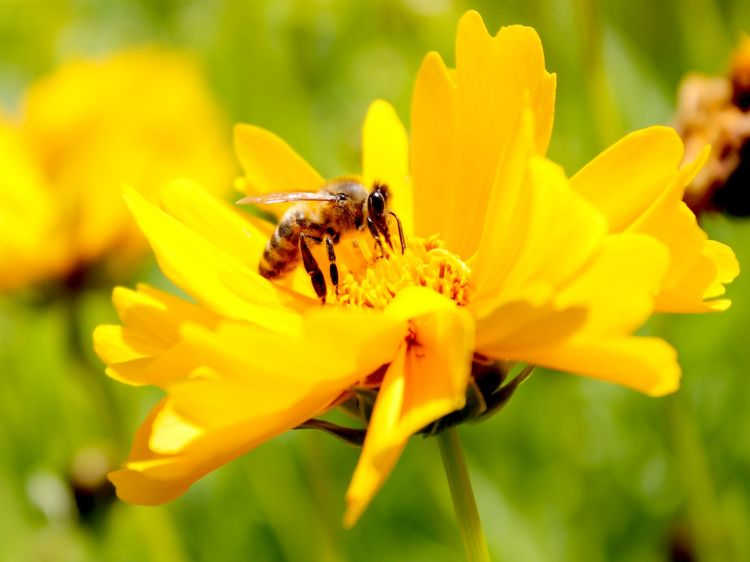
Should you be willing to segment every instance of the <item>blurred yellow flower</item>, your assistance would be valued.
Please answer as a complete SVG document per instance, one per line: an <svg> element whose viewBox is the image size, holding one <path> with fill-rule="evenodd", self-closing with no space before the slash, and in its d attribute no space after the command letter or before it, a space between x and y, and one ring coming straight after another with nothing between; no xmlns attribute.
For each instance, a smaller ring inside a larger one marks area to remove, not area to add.
<svg viewBox="0 0 750 562"><path fill-rule="evenodd" d="M531 27L507 27L491 38L476 12L463 16L457 33L456 70L448 70L437 54L428 54L419 72L413 96L411 142L390 105L379 100L370 107L364 124L362 184L384 181L392 191L392 206L406 230L406 252L394 251L377 260L372 238L363 233L356 246L343 240L337 249L341 280L338 294L321 307L301 266L283 283L270 282L256 272L270 230L206 194L195 183L175 182L162 191L159 208L130 189L126 197L165 274L197 301L192 303L148 287L115 290L114 301L124 325L98 327L94 341L110 375L126 383L158 385L167 393L139 430L128 463L110 476L123 500L154 505L181 495L196 479L266 440L327 411L363 388L377 393L361 455L347 495L346 525L353 525L390 472L411 435L465 405L474 362L516 361L564 370L628 386L655 396L676 390L680 374L674 350L662 339L632 335L657 308L666 311L722 309L729 302L707 300L719 295L738 269L731 250L706 238L680 200L685 185L700 166L701 160L679 169L682 145L671 129L651 128L628 136L569 180L558 166L543 158L552 128L555 76L546 72L540 40ZM241 184L251 193L320 189L325 180L279 138L259 128L241 125L236 130L236 146L245 174Z"/></svg>
<svg viewBox="0 0 750 562"><path fill-rule="evenodd" d="M93 263L104 261L110 275L121 276L146 249L146 243L122 202L122 184L136 184L143 194L153 193L166 181L181 177L192 177L215 192L225 192L230 184L234 169L226 142L223 118L191 59L177 53L151 48L123 51L103 60L77 60L65 64L52 74L37 81L27 91L19 120L0 123L0 290L20 287L35 281L66 276Z"/></svg>
<svg viewBox="0 0 750 562"><path fill-rule="evenodd" d="M52 195L46 189L33 155L29 150L16 127L5 121L0 121L0 289L16 288L32 280L48 274L61 274L66 268L61 238L54 228L56 212Z"/></svg>

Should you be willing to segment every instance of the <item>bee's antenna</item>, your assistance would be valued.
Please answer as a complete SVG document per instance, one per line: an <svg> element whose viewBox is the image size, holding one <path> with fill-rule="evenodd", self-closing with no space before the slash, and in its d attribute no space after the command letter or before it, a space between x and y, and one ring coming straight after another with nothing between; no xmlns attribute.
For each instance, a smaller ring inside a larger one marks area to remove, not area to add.
<svg viewBox="0 0 750 562"><path fill-rule="evenodd" d="M399 237L401 248L401 253L404 254L405 250L405 240L401 221L396 214L392 211L388 210L387 212L390 216L394 218L397 224Z"/></svg>

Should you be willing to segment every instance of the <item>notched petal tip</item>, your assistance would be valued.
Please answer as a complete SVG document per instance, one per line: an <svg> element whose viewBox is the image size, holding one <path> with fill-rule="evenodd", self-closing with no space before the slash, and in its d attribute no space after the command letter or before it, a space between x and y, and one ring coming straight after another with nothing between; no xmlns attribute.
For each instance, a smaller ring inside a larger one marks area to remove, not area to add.
<svg viewBox="0 0 750 562"><path fill-rule="evenodd" d="M732 303L731 299L718 299L714 300L710 300L704 302L706 308L706 312L723 312L727 310L731 307Z"/></svg>
<svg viewBox="0 0 750 562"><path fill-rule="evenodd" d="M490 36L485 24L483 18L479 12L475 10L468 10L461 17L458 24L457 37L466 34L473 36L485 37L489 38Z"/></svg>
<svg viewBox="0 0 750 562"><path fill-rule="evenodd" d="M539 49L541 52L541 40L538 33L533 27L520 24L501 26L499 30L493 36L489 31L481 14L475 10L467 10L459 20L457 35L459 37L471 39L494 39L504 34L515 34L524 35L539 45Z"/></svg>
<svg viewBox="0 0 750 562"><path fill-rule="evenodd" d="M740 264L732 248L725 244L712 240L706 242L706 253L717 266L718 280L723 284L727 284L733 281L740 273Z"/></svg>

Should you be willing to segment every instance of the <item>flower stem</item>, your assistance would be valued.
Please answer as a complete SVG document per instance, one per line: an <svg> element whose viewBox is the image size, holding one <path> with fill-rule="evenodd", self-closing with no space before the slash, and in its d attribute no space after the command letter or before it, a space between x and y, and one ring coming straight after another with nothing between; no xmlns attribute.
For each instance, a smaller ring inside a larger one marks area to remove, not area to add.
<svg viewBox="0 0 750 562"><path fill-rule="evenodd" d="M466 553L468 562L489 562L490 558L486 541L479 517L473 492L458 433L457 428L449 428L437 436L440 452L450 489L453 503Z"/></svg>

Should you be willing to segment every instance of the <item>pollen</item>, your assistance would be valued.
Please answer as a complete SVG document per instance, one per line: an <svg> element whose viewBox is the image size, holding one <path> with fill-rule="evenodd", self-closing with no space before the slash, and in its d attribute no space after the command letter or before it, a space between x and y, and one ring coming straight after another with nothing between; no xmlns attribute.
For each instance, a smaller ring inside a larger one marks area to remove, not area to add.
<svg viewBox="0 0 750 562"><path fill-rule="evenodd" d="M420 286L429 288L453 300L461 307L469 302L471 292L470 281L471 269L459 257L447 250L442 242L434 236L426 239L414 238L409 240L403 254L398 251L386 251L386 255L368 259L366 267L353 271L347 271L343 276L339 285L338 304L347 307L382 309L386 307L400 290L412 286Z"/></svg>

